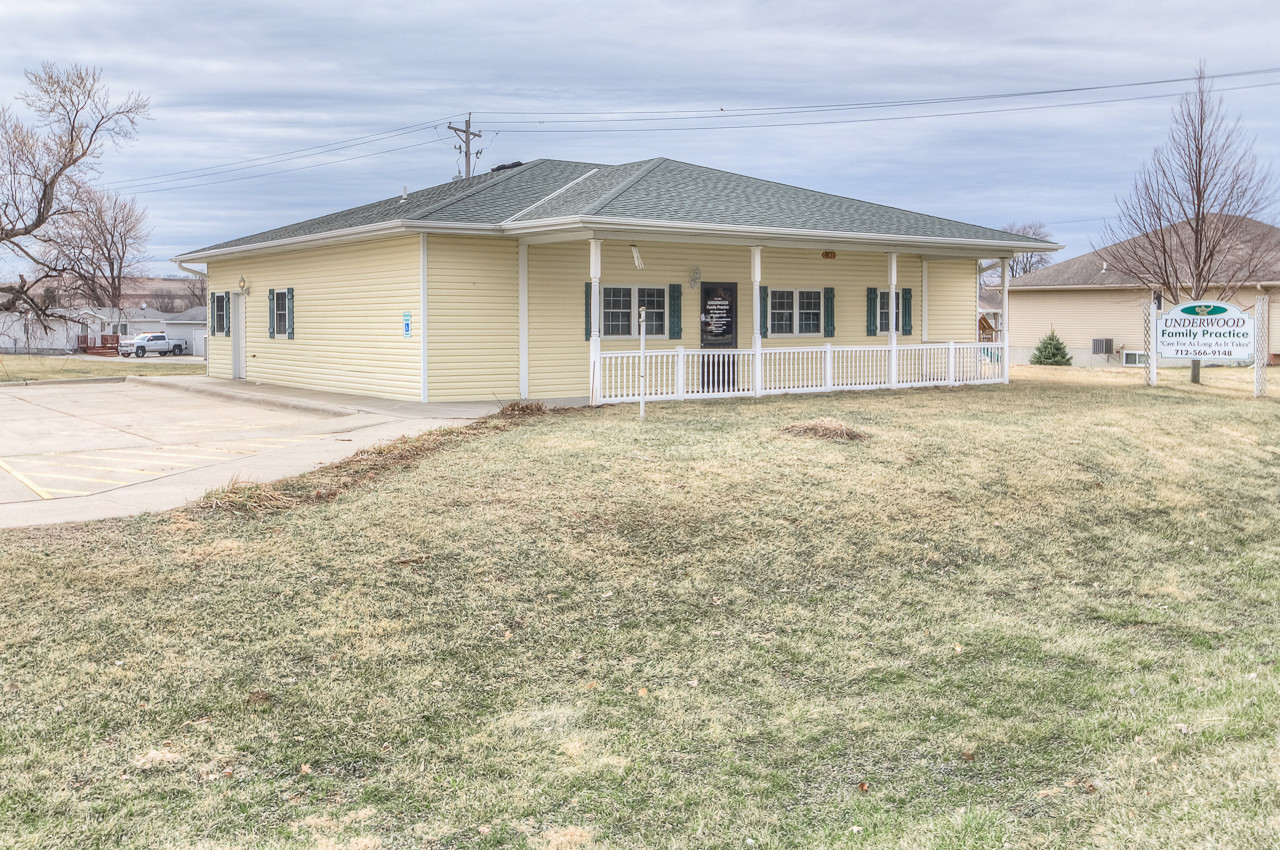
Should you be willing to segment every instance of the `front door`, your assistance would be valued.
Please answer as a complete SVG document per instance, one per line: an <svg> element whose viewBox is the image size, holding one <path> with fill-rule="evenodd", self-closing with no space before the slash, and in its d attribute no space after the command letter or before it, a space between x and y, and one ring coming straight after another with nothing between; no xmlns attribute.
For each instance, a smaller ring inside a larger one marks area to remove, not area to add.
<svg viewBox="0 0 1280 850"><path fill-rule="evenodd" d="M246 297L244 293L232 292L232 304L229 305L232 351L232 379L244 379L246 375Z"/></svg>
<svg viewBox="0 0 1280 850"><path fill-rule="evenodd" d="M703 282L701 292L700 324L701 328L701 348L706 349L733 349L737 347L737 283L721 283Z"/></svg>
<svg viewBox="0 0 1280 850"><path fill-rule="evenodd" d="M702 355L701 377L702 391L711 393L734 392L738 389L737 356L733 351L737 346L737 283L702 282L701 286L700 335L701 348L716 352Z"/></svg>

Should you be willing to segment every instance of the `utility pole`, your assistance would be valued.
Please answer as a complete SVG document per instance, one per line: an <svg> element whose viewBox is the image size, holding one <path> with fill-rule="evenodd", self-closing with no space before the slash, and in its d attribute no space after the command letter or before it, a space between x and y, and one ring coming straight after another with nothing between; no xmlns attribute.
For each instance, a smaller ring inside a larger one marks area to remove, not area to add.
<svg viewBox="0 0 1280 850"><path fill-rule="evenodd" d="M455 132L462 143L454 146L457 151L464 154L465 166L465 177L470 178L472 174L472 165L471 142L472 138L478 138L482 136L481 132L471 130L471 113L469 113L462 129L449 124L447 128ZM481 151L477 148L476 155L477 160Z"/></svg>

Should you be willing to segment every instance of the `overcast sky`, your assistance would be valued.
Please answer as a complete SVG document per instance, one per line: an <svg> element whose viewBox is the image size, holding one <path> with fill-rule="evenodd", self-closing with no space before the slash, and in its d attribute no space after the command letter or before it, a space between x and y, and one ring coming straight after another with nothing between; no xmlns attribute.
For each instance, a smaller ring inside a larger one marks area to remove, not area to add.
<svg viewBox="0 0 1280 850"><path fill-rule="evenodd" d="M1062 107L1058 105L1177 93L1186 83L1020 98L750 117L723 114L688 121L690 112L952 98L1186 78L1202 59L1211 75L1280 67L1280 3L1266 2L1075 2L1053 10L1045 2L931 3L783 2L501 2L493 0L219 2L188 10L171 1L0 0L0 98L9 103L25 84L22 72L48 62L99 66L114 92L137 91L151 97L152 115L134 144L104 156L102 182L135 195L149 209L155 274L178 273L168 257L217 242L447 181L463 166L445 124L470 111L481 133L479 168L544 157L618 163L661 156L988 226L1039 219L1066 248L1059 259L1087 252L1141 163L1165 136L1173 97ZM1216 84L1269 168L1280 158L1280 72L1221 80ZM562 113L665 113L654 122L552 123L594 117ZM360 144L286 159L278 155L364 138ZM733 124L835 122L810 126L723 129Z"/></svg>

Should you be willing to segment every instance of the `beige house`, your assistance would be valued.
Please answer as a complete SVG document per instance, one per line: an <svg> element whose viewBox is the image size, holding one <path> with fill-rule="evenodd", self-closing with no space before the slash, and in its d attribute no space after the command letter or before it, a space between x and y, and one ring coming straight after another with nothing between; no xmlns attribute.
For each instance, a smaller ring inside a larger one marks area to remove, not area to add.
<svg viewBox="0 0 1280 850"><path fill-rule="evenodd" d="M1008 287L1010 355L1013 364L1027 364L1038 342L1052 330L1062 339L1073 359L1072 365L1086 367L1141 366L1145 364L1146 323L1153 294L1145 286L1109 268L1098 252L1092 252L1010 280ZM1280 359L1280 261L1262 272L1260 279L1247 282L1229 301L1253 314L1258 295L1270 295L1268 313L1270 329L1269 350L1273 361ZM1280 238L1280 230L1258 222L1256 234L1264 238ZM1220 300L1220 290L1211 287L1204 299ZM1180 365L1162 357L1161 364Z"/></svg>
<svg viewBox="0 0 1280 850"><path fill-rule="evenodd" d="M187 253L174 262L208 264L210 373L214 376L410 400L581 399L596 403L649 399L671 399L1004 381L1008 376L1002 342L979 344L975 324L979 259L1059 249L1041 240L664 159L614 166L547 160L501 166L492 172Z"/></svg>

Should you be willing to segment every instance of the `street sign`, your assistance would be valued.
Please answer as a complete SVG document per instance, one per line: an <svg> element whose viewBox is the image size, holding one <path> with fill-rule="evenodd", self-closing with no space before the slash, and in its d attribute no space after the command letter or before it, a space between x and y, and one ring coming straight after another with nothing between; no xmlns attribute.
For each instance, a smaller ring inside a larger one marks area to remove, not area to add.
<svg viewBox="0 0 1280 850"><path fill-rule="evenodd" d="M1238 307L1228 303L1212 301L1198 301L1176 305L1156 319L1157 353L1163 358L1221 361L1251 361L1255 354L1255 318L1246 314Z"/></svg>

